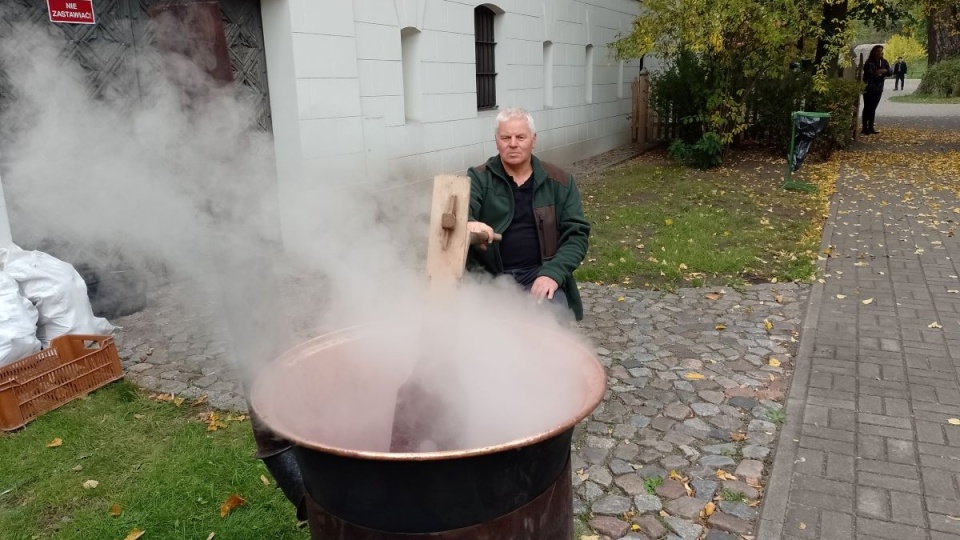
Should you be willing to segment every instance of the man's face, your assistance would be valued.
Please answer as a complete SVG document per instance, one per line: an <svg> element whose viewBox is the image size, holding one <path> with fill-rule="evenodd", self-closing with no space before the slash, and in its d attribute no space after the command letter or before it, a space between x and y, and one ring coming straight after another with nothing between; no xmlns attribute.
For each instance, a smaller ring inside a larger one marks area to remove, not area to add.
<svg viewBox="0 0 960 540"><path fill-rule="evenodd" d="M532 133L525 118L516 118L500 123L496 131L496 145L500 156L503 163L514 167L522 166L529 163L536 140L536 135Z"/></svg>

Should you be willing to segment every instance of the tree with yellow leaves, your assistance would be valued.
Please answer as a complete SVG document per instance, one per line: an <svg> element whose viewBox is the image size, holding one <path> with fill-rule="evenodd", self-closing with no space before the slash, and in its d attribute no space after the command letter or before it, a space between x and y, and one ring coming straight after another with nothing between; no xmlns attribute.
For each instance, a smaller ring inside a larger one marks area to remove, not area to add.
<svg viewBox="0 0 960 540"><path fill-rule="evenodd" d="M690 96L666 96L676 100L683 142L691 145L691 152L704 151L713 156L748 127L746 104L751 100L760 81L781 79L797 72L804 55L811 56L802 46L805 41L812 43L818 32L816 9L819 4L808 0L645 0L629 34L620 37L609 46L618 58L638 58L654 52L686 79L678 85ZM700 160L708 166L717 164L719 159ZM788 111L783 125L790 120Z"/></svg>

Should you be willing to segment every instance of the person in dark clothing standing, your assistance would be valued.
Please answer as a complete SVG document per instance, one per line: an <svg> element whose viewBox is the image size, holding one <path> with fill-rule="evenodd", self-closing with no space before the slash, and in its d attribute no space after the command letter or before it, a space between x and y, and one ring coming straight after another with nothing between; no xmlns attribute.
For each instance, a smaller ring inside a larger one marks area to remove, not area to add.
<svg viewBox="0 0 960 540"><path fill-rule="evenodd" d="M860 134L867 135L877 134L874 123L876 110L881 98L884 86L884 82L891 72L889 64L883 57L883 45L877 45L872 48L869 56L863 67L863 80L866 84L863 95L862 129Z"/></svg>
<svg viewBox="0 0 960 540"><path fill-rule="evenodd" d="M895 86L894 90L903 90L904 88L905 75L907 71L907 64L903 60L903 56L897 58L897 60L893 66L893 73L895 81Z"/></svg>

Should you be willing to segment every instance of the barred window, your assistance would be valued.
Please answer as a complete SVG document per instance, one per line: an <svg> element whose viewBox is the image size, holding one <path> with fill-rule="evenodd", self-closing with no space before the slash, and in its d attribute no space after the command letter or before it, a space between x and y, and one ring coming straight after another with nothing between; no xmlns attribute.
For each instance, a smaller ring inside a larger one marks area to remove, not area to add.
<svg viewBox="0 0 960 540"><path fill-rule="evenodd" d="M478 5L475 9L475 38L477 102L478 110L491 109L496 108L496 75L495 52L496 44L494 32L494 21L496 14L490 8Z"/></svg>

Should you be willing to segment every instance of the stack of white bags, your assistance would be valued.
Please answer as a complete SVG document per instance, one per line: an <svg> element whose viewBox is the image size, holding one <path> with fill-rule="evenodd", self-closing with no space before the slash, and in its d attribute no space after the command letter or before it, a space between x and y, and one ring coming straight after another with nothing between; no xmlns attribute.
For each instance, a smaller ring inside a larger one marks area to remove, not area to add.
<svg viewBox="0 0 960 540"><path fill-rule="evenodd" d="M40 251L26 251L16 246L0 249L0 366L7 365L48 347L53 339L65 334L89 334L108 335L115 329L107 320L94 315L87 294L86 284L72 265Z"/></svg>

